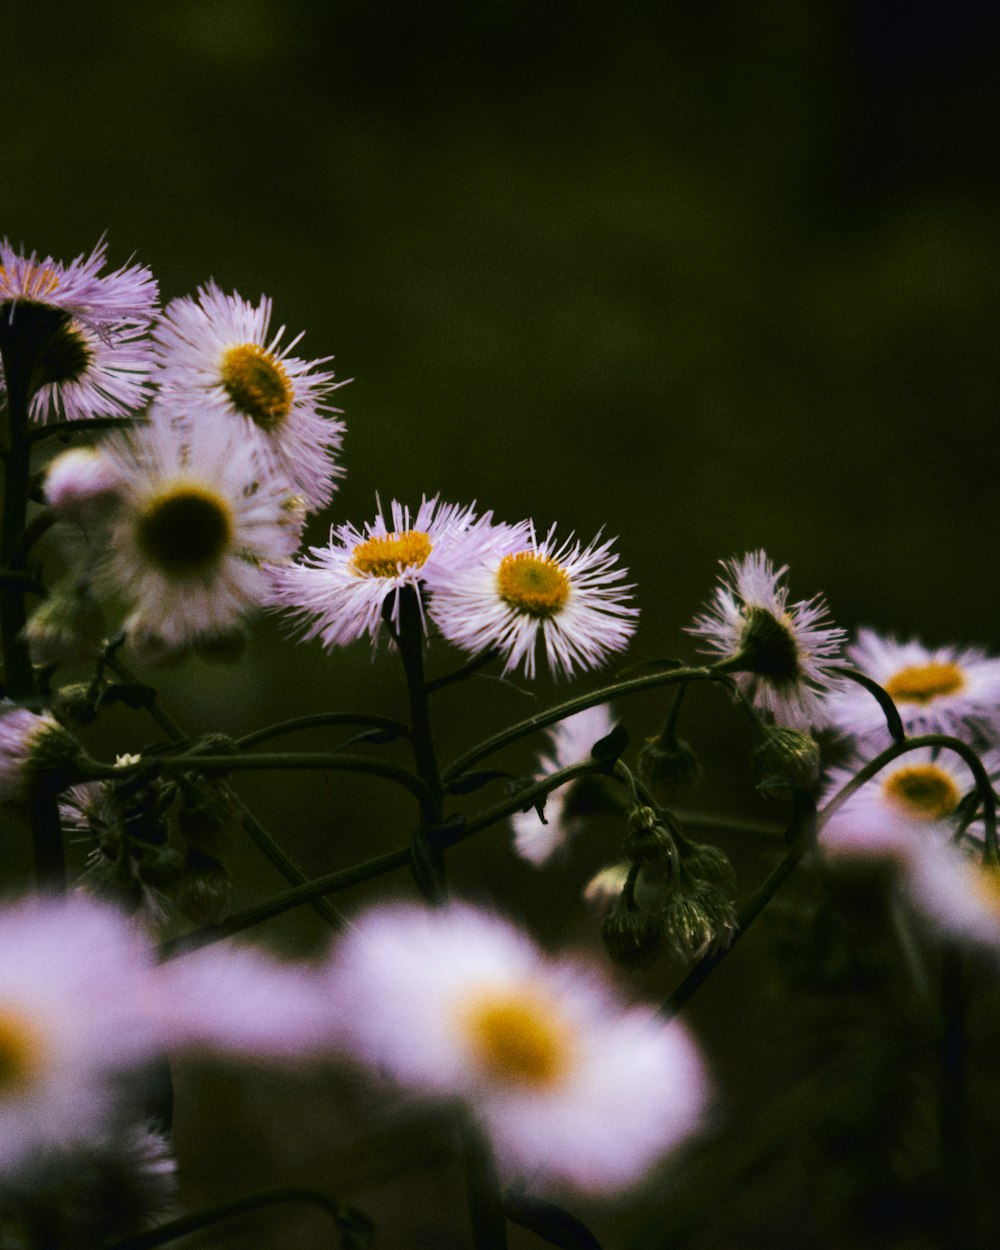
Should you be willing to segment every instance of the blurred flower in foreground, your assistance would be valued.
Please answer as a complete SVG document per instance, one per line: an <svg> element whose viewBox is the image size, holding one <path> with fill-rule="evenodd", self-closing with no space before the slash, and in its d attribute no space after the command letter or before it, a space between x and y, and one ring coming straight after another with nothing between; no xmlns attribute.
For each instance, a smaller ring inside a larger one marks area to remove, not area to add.
<svg viewBox="0 0 1000 1250"><path fill-rule="evenodd" d="M155 1055L159 1039L142 1008L143 985L152 953L119 914L82 899L30 898L0 911L0 1142L0 1174L19 1167L34 1154L89 1141L103 1134L120 1101L116 1083L123 1073Z"/></svg>
<svg viewBox="0 0 1000 1250"><path fill-rule="evenodd" d="M820 595L788 606L788 588L781 583L788 566L776 569L762 549L722 564L726 571L708 611L697 617L687 631L703 639L707 651L733 673L756 705L771 713L779 724L801 729L829 724L828 697L836 682L828 667L838 662L845 632L828 621L828 607Z"/></svg>
<svg viewBox="0 0 1000 1250"><path fill-rule="evenodd" d="M881 636L871 629L862 629L845 653L845 660L884 688L896 704L907 734L944 733L968 740L977 728L994 742L1000 734L1000 660L974 647L945 646L931 649L915 639L903 642ZM887 738L884 714L869 693L859 686L848 682L830 701L831 718L841 732L859 737L877 734Z"/></svg>
<svg viewBox="0 0 1000 1250"><path fill-rule="evenodd" d="M573 834L580 822L579 817L571 813L572 794L577 783L572 782L549 793L545 800L545 818L543 822L536 808L512 816L515 850L524 858L539 866L546 862ZM539 779L589 759L594 745L612 731L612 717L607 704L600 704L559 721L547 731L550 742L548 750L542 753L538 761Z"/></svg>
<svg viewBox="0 0 1000 1250"><path fill-rule="evenodd" d="M550 958L505 920L462 904L435 911L397 904L364 915L335 949L328 981L343 1046L360 1061L427 1095L465 1098L489 1134L502 1174L533 1186L565 1184L579 1190L610 1193L637 1183L654 1163L699 1128L708 1100L706 1077L696 1049L679 1024L666 1022L650 1008L625 1004L594 968L571 960Z"/></svg>
<svg viewBox="0 0 1000 1250"><path fill-rule="evenodd" d="M535 677L536 645L540 636L551 671L570 677L576 669L592 669L603 663L611 653L623 650L635 631L638 609L628 605L630 587L615 584L627 576L627 570L615 567L619 556L611 550L613 540L596 538L585 547L571 537L559 545L554 526L542 540L536 538L533 528L516 527L509 532L509 541L479 562L448 566L437 581L431 615L445 638L473 655L493 648L505 657L504 674L522 665L527 678Z"/></svg>
<svg viewBox="0 0 1000 1250"><path fill-rule="evenodd" d="M264 296L256 308L237 294L226 295L212 282L198 289L197 300L185 296L171 301L153 331L162 365L158 380L162 401L198 415L199 420L237 419L241 432L259 442L275 460L281 477L286 477L305 498L311 510L329 504L342 471L334 458L342 440L344 424L326 402L330 392L345 383L335 383L331 372L316 371L327 359L307 362L290 355L302 337L301 333L282 347L283 327L270 336L271 300Z"/></svg>
<svg viewBox="0 0 1000 1250"><path fill-rule="evenodd" d="M473 561L481 549L494 543L506 527L492 527L490 512L477 519L473 508L440 503L437 496L423 499L415 515L397 501L392 501L388 525L380 504L375 519L360 530L350 523L332 528L328 546L310 549L304 562L273 570L270 605L295 611L305 624L304 638L320 637L326 647L346 645L368 633L377 644L386 603L394 624L398 622L400 589L412 587L423 605L423 592L443 567Z"/></svg>

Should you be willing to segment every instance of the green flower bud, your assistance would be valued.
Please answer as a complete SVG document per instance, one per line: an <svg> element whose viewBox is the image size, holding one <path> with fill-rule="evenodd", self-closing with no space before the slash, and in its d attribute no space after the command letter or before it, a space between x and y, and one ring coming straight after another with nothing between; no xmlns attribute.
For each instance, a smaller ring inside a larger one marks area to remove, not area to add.
<svg viewBox="0 0 1000 1250"><path fill-rule="evenodd" d="M105 623L102 608L91 592L89 582L66 578L54 586L46 599L39 604L25 625L22 635L28 645L32 661L37 665L78 663L91 660L101 653L105 643Z"/></svg>
<svg viewBox="0 0 1000 1250"><path fill-rule="evenodd" d="M693 750L687 742L672 736L666 737L662 735L648 740L639 753L638 767L640 778L660 796L668 801L684 797L703 778L703 770Z"/></svg>
<svg viewBox="0 0 1000 1250"><path fill-rule="evenodd" d="M758 786L763 794L787 793L792 789L813 790L818 779L820 764L820 753L818 745L809 733L785 727L773 726L765 730L764 741L753 752L752 763L759 779Z"/></svg>
<svg viewBox="0 0 1000 1250"><path fill-rule="evenodd" d="M229 908L232 892L232 884L228 871L218 859L192 848L187 853L176 896L177 905L186 917L199 924L210 924L218 922Z"/></svg>
<svg viewBox="0 0 1000 1250"><path fill-rule="evenodd" d="M662 952L664 945L664 930L662 918L654 913L646 912L628 904L622 894L605 918L601 928L602 941L609 956L616 964L629 969L640 969L650 966Z"/></svg>

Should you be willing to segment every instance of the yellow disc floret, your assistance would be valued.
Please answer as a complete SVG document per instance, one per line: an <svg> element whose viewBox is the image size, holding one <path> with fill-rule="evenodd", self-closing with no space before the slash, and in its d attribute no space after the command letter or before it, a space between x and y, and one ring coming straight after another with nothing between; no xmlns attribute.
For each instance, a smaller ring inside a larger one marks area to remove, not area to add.
<svg viewBox="0 0 1000 1250"><path fill-rule="evenodd" d="M565 1074L571 1057L570 1041L566 1024L553 1011L550 1005L529 990L483 994L467 1007L462 1016L463 1031L469 1050L487 1078L504 1084L539 1089L551 1088L559 1083Z"/></svg>
<svg viewBox="0 0 1000 1250"><path fill-rule="evenodd" d="M28 300L42 300L53 293L59 286L59 276L57 272L46 266L28 262L21 272L19 282L12 282L5 268L0 264L0 298L16 296Z"/></svg>
<svg viewBox="0 0 1000 1250"><path fill-rule="evenodd" d="M887 777L883 784L883 792L888 802L910 818L925 821L940 821L952 816L962 796L953 777L941 767L932 763L927 763L900 768Z"/></svg>
<svg viewBox="0 0 1000 1250"><path fill-rule="evenodd" d="M36 1030L15 1010L0 1007L0 1103L6 1096L15 1095L31 1084L38 1074L41 1061L41 1046Z"/></svg>
<svg viewBox="0 0 1000 1250"><path fill-rule="evenodd" d="M885 681L885 689L896 702L925 705L942 696L958 693L966 686L965 674L959 665L952 662L933 662L905 667Z"/></svg>
<svg viewBox="0 0 1000 1250"><path fill-rule="evenodd" d="M194 577L212 571L229 548L234 532L233 516L227 500L199 484L177 483L147 500L136 518L134 532L138 548L149 561L169 577Z"/></svg>
<svg viewBox="0 0 1000 1250"><path fill-rule="evenodd" d="M555 616L563 609L569 598L571 590L570 580L566 572L554 559L527 551L507 555L502 559L497 574L497 588L501 599L516 611L534 617L543 619Z"/></svg>
<svg viewBox="0 0 1000 1250"><path fill-rule="evenodd" d="M405 532L374 536L355 546L351 559L351 565L358 576L388 578L397 576L404 568L421 568L432 552L432 543L428 534L417 530L409 530Z"/></svg>
<svg viewBox="0 0 1000 1250"><path fill-rule="evenodd" d="M294 397L294 390L283 364L264 348L254 343L246 343L228 348L222 356L221 375L222 383L234 406L262 429L269 431L279 426L290 413Z"/></svg>

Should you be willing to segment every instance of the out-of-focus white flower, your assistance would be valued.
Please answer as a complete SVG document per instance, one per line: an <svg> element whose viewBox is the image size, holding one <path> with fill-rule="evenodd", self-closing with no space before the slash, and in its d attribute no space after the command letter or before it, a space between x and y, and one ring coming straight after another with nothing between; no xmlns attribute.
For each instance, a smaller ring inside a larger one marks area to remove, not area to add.
<svg viewBox="0 0 1000 1250"><path fill-rule="evenodd" d="M467 906L454 905L433 911L400 904L370 912L339 942L329 971L330 994L343 1047L359 1061L426 1095L465 1098L485 1128L503 1174L535 1186L567 1185L583 1191L611 1193L637 1183L656 1161L698 1129L708 1100L707 1083L701 1060L684 1030L647 1008L625 1004L593 968L572 960L549 958L507 921Z"/></svg>
<svg viewBox="0 0 1000 1250"><path fill-rule="evenodd" d="M914 908L943 936L995 951L1000 952L1000 868L983 863L981 856L970 854L967 848L941 842L925 846L922 853L911 858L905 880L906 892Z"/></svg>
<svg viewBox="0 0 1000 1250"><path fill-rule="evenodd" d="M720 662L732 661L737 680L756 705L771 713L779 724L801 729L826 725L830 718L828 700L837 683L829 668L838 662L845 632L828 621L828 608L821 596L789 605L787 588L782 582L787 566L776 569L762 549L723 563L725 571L708 611L697 617L687 631L703 639L707 651Z"/></svg>
<svg viewBox="0 0 1000 1250"><path fill-rule="evenodd" d="M882 686L895 702L905 729L909 734L944 733L970 740L977 728L995 742L1000 732L1000 660L974 647L946 646L930 649L915 639L902 642L863 628L845 652L845 661ZM860 686L847 682L829 701L832 722L844 733L860 738L872 735L886 736L885 718L876 701Z"/></svg>
<svg viewBox="0 0 1000 1250"><path fill-rule="evenodd" d="M20 1167L33 1155L86 1142L102 1134L118 1111L121 1075L156 1054L160 1039L143 1009L143 989L152 954L138 932L119 914L80 897L70 898L29 898L0 911L0 1174Z"/></svg>
<svg viewBox="0 0 1000 1250"><path fill-rule="evenodd" d="M267 565L288 559L298 545L304 515L299 497L291 494L239 432L209 421L190 424L168 421L162 413L145 428L109 439L104 447L119 483L119 506L107 525L106 542L95 567L95 583L104 593L122 596L132 609L124 625L134 650L151 664L177 656L193 645L208 649L240 632L243 617L264 600L268 586Z"/></svg>
<svg viewBox="0 0 1000 1250"><path fill-rule="evenodd" d="M171 1047L214 1052L245 1059L291 1059L328 1052L331 1047L327 987L319 972L308 965L282 963L253 948L241 948L225 943L178 956L157 967L150 976L150 1007Z"/></svg>
<svg viewBox="0 0 1000 1250"><path fill-rule="evenodd" d="M973 775L967 764L954 752L926 747L907 752L887 765L846 800L823 824L819 845L830 855L842 857L881 857L907 862L912 854L919 854L927 837L947 841L955 831L951 822L963 797L974 785ZM859 758L850 766L831 770L825 789L826 800L833 796L854 777L865 761ZM1000 760L989 760L986 767L995 769ZM823 820L823 801L819 811Z"/></svg>
<svg viewBox="0 0 1000 1250"><path fill-rule="evenodd" d="M542 753L538 761L539 779L589 759L593 745L609 734L612 728L612 717L607 704L600 704L559 721L547 730L550 741L548 749ZM549 793L545 802L545 821L541 819L536 809L512 815L515 850L524 858L540 866L573 835L579 822L577 818L567 815L566 806L573 787L572 783Z"/></svg>
<svg viewBox="0 0 1000 1250"><path fill-rule="evenodd" d="M344 424L327 401L331 392L343 383L334 383L333 374L317 368L329 360L305 361L291 355L302 334L282 346L284 327L270 335L271 300L265 296L256 307L236 293L225 295L213 281L198 289L197 298L183 297L171 301L153 331L162 366L158 379L162 399L203 420L237 420L242 434L258 442L273 457L279 472L303 495L312 510L329 503L342 470L334 458L342 440Z"/></svg>
<svg viewBox="0 0 1000 1250"><path fill-rule="evenodd" d="M332 528L328 546L310 549L303 562L272 570L270 605L294 611L302 624L305 639L319 637L327 647L347 645L367 633L376 645L381 630L384 605L389 601L392 623L398 623L399 591L411 586L418 595L423 613L423 597L446 568L476 560L482 551L496 542L498 527L492 525L490 512L476 519L474 507L440 503L437 496L423 499L415 515L397 501L392 501L388 524L380 504L375 519L359 530L351 523Z"/></svg>
<svg viewBox="0 0 1000 1250"><path fill-rule="evenodd" d="M435 582L431 615L443 635L457 646L474 654L493 649L505 657L504 674L522 665L526 677L534 677L538 640L542 642L549 667L558 675L571 676L576 671L599 667L611 653L624 650L636 628L637 609L629 605L631 586L619 584L628 572L617 566L618 555L612 551L612 539L601 541L599 535L586 546L571 537L560 545L553 528L539 541L530 523L511 528L504 543L494 548L481 561L449 566Z"/></svg>
<svg viewBox="0 0 1000 1250"><path fill-rule="evenodd" d="M69 449L56 456L47 467L44 487L46 500L60 518L86 528L93 523L106 519L117 501L120 484L120 467L98 447L79 447Z"/></svg>

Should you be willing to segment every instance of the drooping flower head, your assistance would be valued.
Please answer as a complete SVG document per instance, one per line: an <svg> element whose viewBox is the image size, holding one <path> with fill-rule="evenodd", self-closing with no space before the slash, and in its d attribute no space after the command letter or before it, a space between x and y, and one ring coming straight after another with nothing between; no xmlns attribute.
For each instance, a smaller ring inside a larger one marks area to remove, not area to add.
<svg viewBox="0 0 1000 1250"><path fill-rule="evenodd" d="M571 783L550 793L546 798L543 821L536 809L513 814L514 847L519 855L538 866L544 864L575 832L580 820L567 809L575 785ZM538 763L539 776L545 777L589 759L593 745L609 734L612 728L612 717L607 704L599 704L558 722L548 730L549 748L541 754Z"/></svg>
<svg viewBox="0 0 1000 1250"><path fill-rule="evenodd" d="M896 705L906 731L911 734L946 733L969 740L977 729L994 742L1000 735L1000 660L975 647L944 646L930 649L914 638L903 643L868 629L859 629L856 641L845 650L846 660L889 692ZM885 719L877 703L859 686L850 683L837 693L829 704L834 722L841 731L859 738L885 733Z"/></svg>
<svg viewBox="0 0 1000 1250"><path fill-rule="evenodd" d="M238 431L212 422L173 422L156 413L149 426L107 441L104 448L118 482L118 506L107 526L105 546L95 571L95 582L105 593L122 595L132 610L124 625L134 649L151 662L177 656L192 646L211 651L239 634L243 617L264 600L268 584L267 565L289 558L298 545L303 519L301 499L290 492Z"/></svg>
<svg viewBox="0 0 1000 1250"><path fill-rule="evenodd" d="M225 295L213 281L198 289L197 298L184 297L171 301L153 331L161 363L159 382L162 399L184 411L197 412L202 420L214 415L237 422L243 434L255 438L273 458L279 470L304 497L311 511L330 502L342 471L334 456L342 441L344 424L328 402L329 394L343 383L335 383L331 372L319 368L329 360L304 361L292 354L302 334L282 345L285 327L270 333L271 300L264 296L256 307L238 294Z"/></svg>
<svg viewBox="0 0 1000 1250"><path fill-rule="evenodd" d="M0 339L14 352L29 352L33 364L31 416L38 421L56 415L70 421L98 416L126 416L147 402L153 354L143 335L156 312L157 285L148 268L131 264L107 274L99 273L106 263L106 245L103 238L86 258L82 254L66 265L51 258L17 253L6 239L0 241Z"/></svg>
<svg viewBox="0 0 1000 1250"><path fill-rule="evenodd" d="M708 1100L702 1063L684 1031L646 1008L625 1004L593 968L573 960L548 958L524 935L503 919L461 904L432 911L403 904L365 914L335 950L329 974L330 994L344 1048L358 1061L426 1095L465 1099L483 1124L505 1177L525 1180L533 1186L566 1184L582 1191L613 1192L637 1183L651 1166L698 1128Z"/></svg>
<svg viewBox="0 0 1000 1250"><path fill-rule="evenodd" d="M687 631L703 639L706 651L720 661L732 661L736 678L758 706L771 713L777 722L793 728L821 727L829 722L827 699L836 682L829 668L838 661L845 632L829 623L826 602L819 596L790 605L783 579L787 565L777 569L761 549L742 558L722 562L725 571L708 611L696 618Z"/></svg>
<svg viewBox="0 0 1000 1250"><path fill-rule="evenodd" d="M531 523L511 528L506 541L479 563L450 567L436 584L431 614L444 637L473 655L492 648L505 658L504 674L522 665L527 678L534 677L539 638L550 668L558 675L571 676L575 670L599 667L611 653L623 650L636 629L637 609L629 605L631 585L620 585L628 571L615 567L619 556L611 550L613 540L596 537L586 546L570 537L560 545L554 527L539 541Z"/></svg>
<svg viewBox="0 0 1000 1250"><path fill-rule="evenodd" d="M380 503L375 518L360 530L351 523L331 528L328 546L310 548L304 561L272 571L271 605L294 611L303 624L305 639L320 637L327 647L347 645L366 634L377 644L386 603L394 625L398 620L400 590L411 586L422 602L429 586L434 586L446 570L475 561L496 542L503 529L492 525L490 512L477 519L473 508L440 503L437 496L423 499L415 514L394 499L387 522Z"/></svg>

